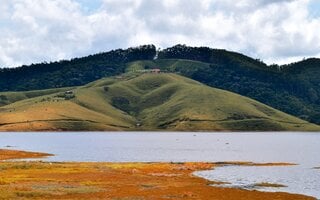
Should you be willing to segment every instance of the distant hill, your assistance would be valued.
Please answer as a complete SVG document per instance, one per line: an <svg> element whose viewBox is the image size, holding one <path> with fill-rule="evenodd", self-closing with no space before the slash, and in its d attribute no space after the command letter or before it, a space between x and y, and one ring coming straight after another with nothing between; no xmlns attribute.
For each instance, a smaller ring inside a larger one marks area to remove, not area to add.
<svg viewBox="0 0 320 200"><path fill-rule="evenodd" d="M251 99L226 91L209 87L198 82L175 74L167 73L162 74L129 72L123 75L99 80L80 87L28 92L1 93L8 101L5 106L0 107L0 131L30 131L51 130L86 131L119 130L135 130L198 131L202 130L209 131L309 131L320 130L320 127L274 109Z"/></svg>
<svg viewBox="0 0 320 200"><path fill-rule="evenodd" d="M254 59L239 53L204 47L190 47L183 45L178 45L157 52L155 45L146 45L135 48L130 48L126 50L119 49L82 58L73 59L69 61L64 61L49 63L36 64L29 66L24 66L13 69L0 69L0 91L21 91L58 88L65 87L80 86L101 78L113 76L137 69L159 68L185 76L210 86L230 91L252 98L277 109L308 121L314 123L320 124L320 74L320 59L315 58L304 60L300 62L280 66L276 65L267 65L258 59ZM0 105L8 101L5 96L0 96Z"/></svg>

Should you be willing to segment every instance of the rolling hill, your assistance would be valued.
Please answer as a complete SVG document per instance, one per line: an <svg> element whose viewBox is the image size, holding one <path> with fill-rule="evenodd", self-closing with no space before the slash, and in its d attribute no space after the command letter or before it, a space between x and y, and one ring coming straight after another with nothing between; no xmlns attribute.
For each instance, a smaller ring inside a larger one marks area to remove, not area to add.
<svg viewBox="0 0 320 200"><path fill-rule="evenodd" d="M320 59L314 58L307 59L286 65L268 65L257 59L251 58L242 54L221 49L214 49L206 47L190 47L183 45L178 45L165 49L157 51L155 45L145 45L143 46L126 49L119 49L79 58L48 63L33 64L29 66L23 66L15 68L0 68L0 92L38 90L79 86L86 84L104 77L108 77L115 76L134 69L150 68L154 67L180 74L212 87L230 91L256 100L277 109L312 123L320 124L320 78ZM6 96L0 96L0 106L9 102Z"/></svg>
<svg viewBox="0 0 320 200"><path fill-rule="evenodd" d="M194 60L187 60L182 56L175 55L175 58L168 57L151 61L149 60L132 62L127 64L129 69L140 68L160 68L168 71L177 73L213 87L234 92L239 94L256 100L277 109L316 124L320 124L320 82L318 77L320 76L320 59L309 59L288 65L280 66L266 66L252 59L245 62L245 57L233 58L238 54L224 53L229 55L219 61L211 63ZM197 55L196 52L191 54Z"/></svg>
<svg viewBox="0 0 320 200"><path fill-rule="evenodd" d="M6 99L0 107L0 131L53 131L57 130L76 131L103 131L108 130L112 131L121 130L129 131L140 130L191 131L225 131L229 130L236 131L313 131L320 130L320 127L274 109L249 98L226 91L210 87L188 78L172 73L163 73L159 74L131 72L140 69L136 62L128 66L128 73L113 77L101 79L79 87L24 92L6 93L0 93L1 99Z"/></svg>

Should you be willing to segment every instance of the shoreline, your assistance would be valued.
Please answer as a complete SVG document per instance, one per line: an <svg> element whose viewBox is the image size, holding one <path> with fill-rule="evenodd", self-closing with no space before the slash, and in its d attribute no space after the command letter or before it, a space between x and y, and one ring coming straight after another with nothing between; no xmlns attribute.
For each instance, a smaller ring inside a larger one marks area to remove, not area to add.
<svg viewBox="0 0 320 200"><path fill-rule="evenodd" d="M18 150L2 149L0 149L0 161L7 161L13 159L27 159L40 158L44 158L49 156L53 156L53 154L44 153L36 152L30 152Z"/></svg>
<svg viewBox="0 0 320 200"><path fill-rule="evenodd" d="M194 171L210 170L216 167L227 165L269 166L280 165L293 165L290 163L262 163L258 164L247 162L231 162L209 163L192 162L180 163L117 163L103 162L99 163L95 162L90 163L80 162L45 162L39 161L27 162L19 161L11 162L7 160L0 162L1 173L0 184L0 192L3 199L23 198L28 199L41 199L45 198L58 199L164 199L201 199L224 200L231 200L246 199L250 200L267 199L296 200L315 200L315 198L302 195L278 192L274 193L254 191L232 188L224 188L213 186L211 181L193 175ZM7 152L9 159L29 158L40 158L52 155L50 154L10 150L0 150L0 160L4 160L3 152Z"/></svg>

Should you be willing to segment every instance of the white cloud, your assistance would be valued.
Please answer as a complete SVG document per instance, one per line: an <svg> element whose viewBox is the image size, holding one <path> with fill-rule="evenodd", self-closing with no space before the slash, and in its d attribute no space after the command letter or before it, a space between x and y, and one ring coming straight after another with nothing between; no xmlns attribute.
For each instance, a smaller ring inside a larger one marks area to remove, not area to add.
<svg viewBox="0 0 320 200"><path fill-rule="evenodd" d="M0 45L2 49L1 56L11 58L6 60L0 60L0 64L7 66L32 63L41 61L62 59L67 57L71 57L89 48L92 42L87 40L91 37L91 32L87 29L89 24L87 18L83 16L79 11L79 5L69 0L44 1L40 0L11 0L4 3L10 6L10 15L4 16L2 15L9 25L0 27Z"/></svg>
<svg viewBox="0 0 320 200"><path fill-rule="evenodd" d="M153 43L163 48L180 43L199 46L209 46L215 48L223 48L244 53L256 58L260 58L270 63L275 62L285 62L311 56L320 56L320 18L311 16L308 4L312 1L313 5L315 0L187 0L101 0L101 7L85 13L83 1L69 0L2 0L0 7L0 66L14 66L44 61L50 61L86 55L116 48L122 48L149 43ZM90 7L90 1L86 1L86 7Z"/></svg>

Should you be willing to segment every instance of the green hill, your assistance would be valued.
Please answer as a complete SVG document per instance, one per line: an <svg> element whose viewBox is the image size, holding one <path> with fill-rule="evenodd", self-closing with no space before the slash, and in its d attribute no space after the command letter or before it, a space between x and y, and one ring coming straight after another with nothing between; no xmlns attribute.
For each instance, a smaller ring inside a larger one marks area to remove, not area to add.
<svg viewBox="0 0 320 200"><path fill-rule="evenodd" d="M37 90L67 87L80 86L105 77L115 76L135 69L150 68L154 67L180 74L215 88L226 90L251 98L284 112L313 123L320 124L320 78L320 59L313 58L304 60L299 62L281 66L277 65L268 65L257 59L251 58L242 54L221 49L214 49L206 47L190 47L183 45L178 45L165 49L157 51L155 45L145 45L140 47L125 49L118 49L81 58L48 63L33 64L29 66L23 66L15 68L0 68L0 92L16 91ZM0 105L4 105L11 102L11 100L7 100L4 96L0 96Z"/></svg>
<svg viewBox="0 0 320 200"><path fill-rule="evenodd" d="M251 98L270 106L313 123L320 124L320 88L319 90L320 81L319 77L320 73L320 59L309 59L304 61L283 66L272 66L254 65L257 61L245 62L244 56L240 56L236 59L232 58L238 54L224 53L230 56L215 62L209 63L191 60L180 59L179 55L174 59L160 59L152 61L138 61L127 64L129 69L140 68L159 68L180 74L210 86L237 93Z"/></svg>
<svg viewBox="0 0 320 200"><path fill-rule="evenodd" d="M198 131L202 130L211 131L231 130L236 131L313 131L320 130L320 127L281 112L251 99L226 91L209 87L198 82L176 74L166 73L161 74L145 73L127 73L120 76L102 79L81 87L39 91L10 93L0 93L3 98L11 99L12 103L0 107L0 130L5 131L73 130L78 131L123 130L161 130ZM134 70L132 64L127 70ZM33 96L28 97L31 93Z"/></svg>

